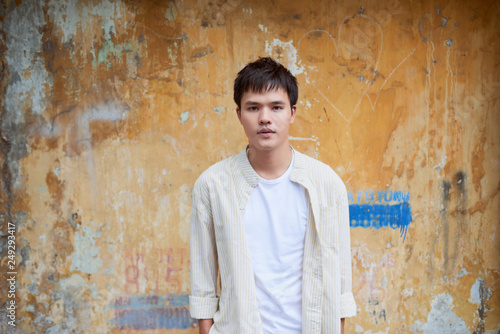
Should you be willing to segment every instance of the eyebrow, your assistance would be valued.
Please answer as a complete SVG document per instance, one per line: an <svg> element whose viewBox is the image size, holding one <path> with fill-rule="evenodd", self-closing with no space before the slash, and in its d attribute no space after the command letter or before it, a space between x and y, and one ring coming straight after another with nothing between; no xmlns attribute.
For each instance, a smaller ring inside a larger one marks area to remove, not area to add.
<svg viewBox="0 0 500 334"><path fill-rule="evenodd" d="M287 104L285 102L281 100L276 100L278 101L273 101L268 104L275 105L283 105ZM255 101L249 101L251 100L244 102L244 105L260 105L263 104Z"/></svg>

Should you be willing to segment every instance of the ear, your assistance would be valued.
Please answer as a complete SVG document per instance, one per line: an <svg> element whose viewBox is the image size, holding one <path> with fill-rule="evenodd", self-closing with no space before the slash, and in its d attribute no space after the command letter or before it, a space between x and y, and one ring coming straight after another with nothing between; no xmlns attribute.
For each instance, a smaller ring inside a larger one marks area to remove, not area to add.
<svg viewBox="0 0 500 334"><path fill-rule="evenodd" d="M237 115L240 122L241 124L241 111L239 107L237 107L236 110Z"/></svg>
<svg viewBox="0 0 500 334"><path fill-rule="evenodd" d="M296 105L293 105L291 108L291 113L290 124L294 123L295 118L296 114Z"/></svg>
<svg viewBox="0 0 500 334"><path fill-rule="evenodd" d="M240 122L241 124L241 109L238 107L236 107L236 114L238 115L238 119Z"/></svg>

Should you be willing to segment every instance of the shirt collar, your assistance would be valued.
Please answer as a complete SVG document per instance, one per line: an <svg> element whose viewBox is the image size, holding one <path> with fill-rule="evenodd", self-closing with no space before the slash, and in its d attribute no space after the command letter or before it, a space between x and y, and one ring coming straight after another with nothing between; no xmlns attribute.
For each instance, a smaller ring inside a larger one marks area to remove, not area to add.
<svg viewBox="0 0 500 334"><path fill-rule="evenodd" d="M253 187L257 186L259 182L259 177L251 165L248 159L245 149L236 155L237 167L249 185ZM306 167L306 163L304 155L296 151L290 144L290 148L291 148L295 155L291 173L289 178L294 182L303 184L306 176L307 178L307 173L305 173Z"/></svg>
<svg viewBox="0 0 500 334"><path fill-rule="evenodd" d="M253 168L250 163L247 156L246 151L246 147L244 150L239 153L236 157L237 161L237 167L243 176L247 183L253 187L257 186L258 184L258 175Z"/></svg>

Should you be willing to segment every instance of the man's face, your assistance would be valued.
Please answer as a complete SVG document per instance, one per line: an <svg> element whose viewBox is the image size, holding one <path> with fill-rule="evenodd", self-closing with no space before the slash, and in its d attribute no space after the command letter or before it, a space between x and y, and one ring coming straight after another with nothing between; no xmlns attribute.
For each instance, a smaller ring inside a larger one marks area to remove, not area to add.
<svg viewBox="0 0 500 334"><path fill-rule="evenodd" d="M241 109L237 108L238 117L248 138L249 142L250 148L260 151L271 151L279 148L288 147L288 134L290 125L294 122L296 111L296 106L290 106L289 98L285 90L280 88L280 89L259 93L249 91L244 93L241 102Z"/></svg>

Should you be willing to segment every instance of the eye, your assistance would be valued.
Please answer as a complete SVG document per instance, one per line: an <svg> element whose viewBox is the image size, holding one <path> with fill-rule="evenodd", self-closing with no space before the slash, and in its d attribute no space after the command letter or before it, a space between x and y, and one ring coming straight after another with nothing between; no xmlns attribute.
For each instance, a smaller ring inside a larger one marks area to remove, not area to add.
<svg viewBox="0 0 500 334"><path fill-rule="evenodd" d="M258 107L254 106L252 106L247 109L250 111L258 111Z"/></svg>
<svg viewBox="0 0 500 334"><path fill-rule="evenodd" d="M282 106L278 105L277 105L273 107L273 110L278 111L282 110L284 108Z"/></svg>

